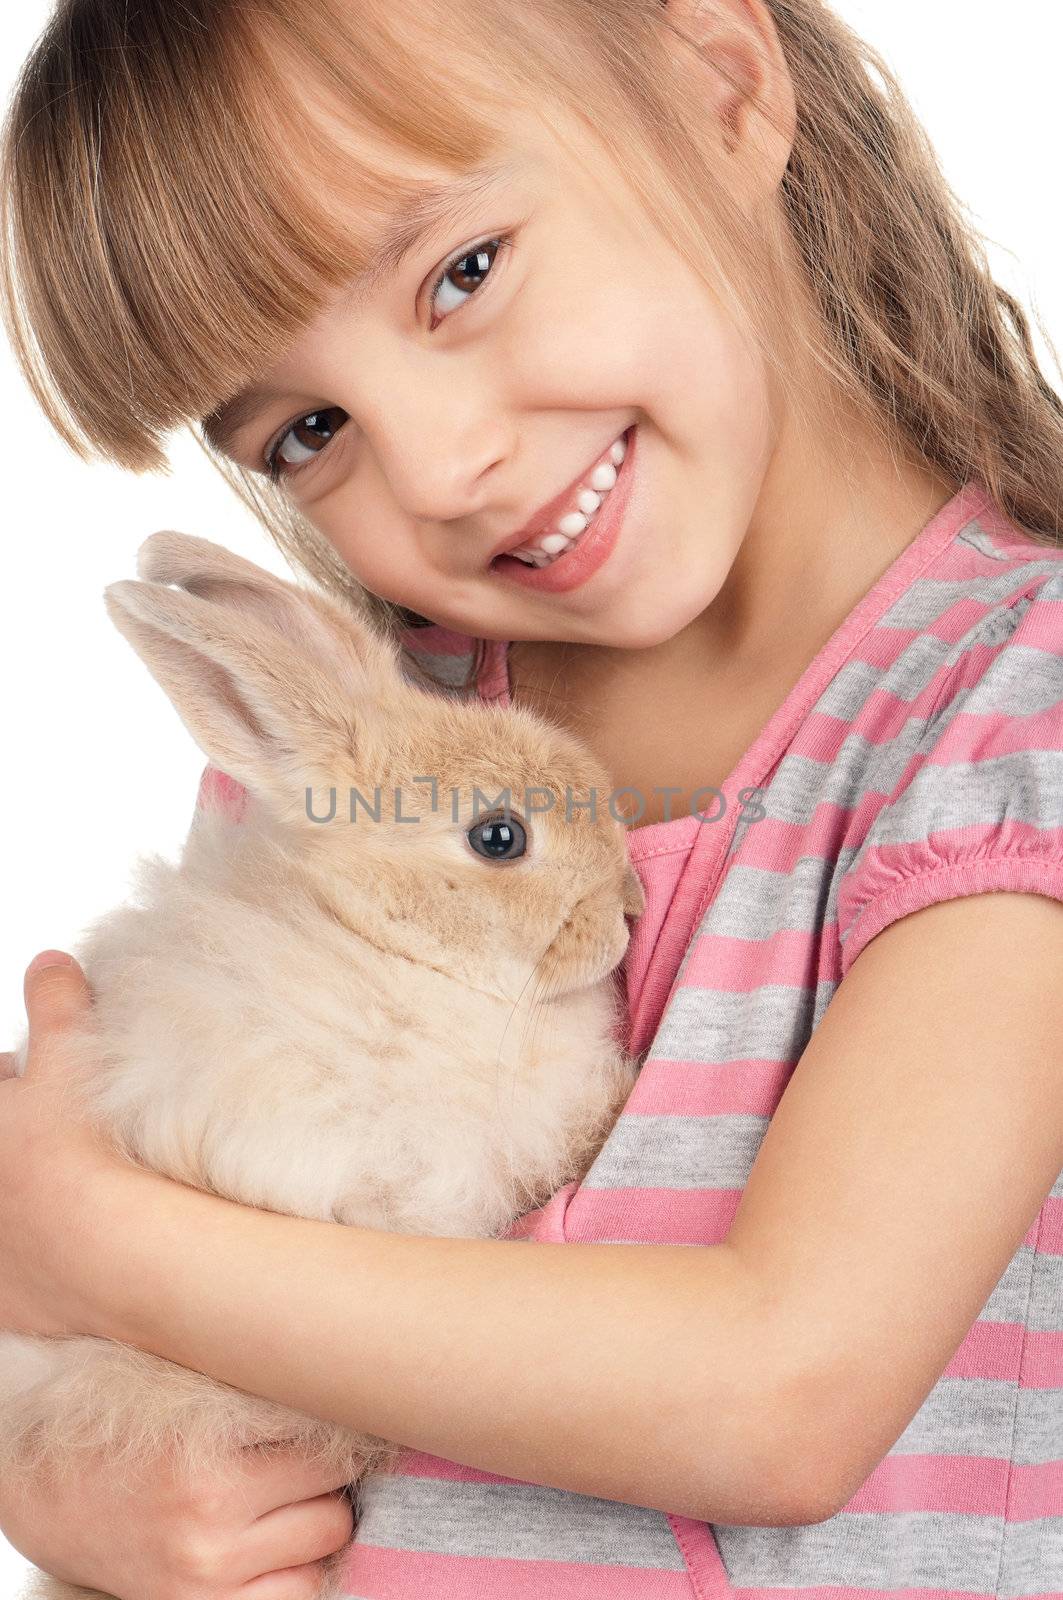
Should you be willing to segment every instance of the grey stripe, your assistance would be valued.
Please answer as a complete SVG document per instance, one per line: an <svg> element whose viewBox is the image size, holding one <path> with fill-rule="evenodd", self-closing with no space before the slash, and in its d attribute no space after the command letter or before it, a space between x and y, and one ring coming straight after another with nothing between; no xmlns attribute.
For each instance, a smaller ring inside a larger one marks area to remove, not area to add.
<svg viewBox="0 0 1063 1600"><path fill-rule="evenodd" d="M972 714L997 714L1022 717L1042 713L1057 705L1063 695L1063 657L1035 645L1012 641L1008 649L1000 654L981 678L960 696L954 698L946 708L941 722L944 727L957 711Z"/></svg>
<svg viewBox="0 0 1063 1600"><path fill-rule="evenodd" d="M991 1323L1023 1324L1029 1299L1035 1260L1035 1254L1030 1246L1021 1243L984 1303L980 1315Z"/></svg>
<svg viewBox="0 0 1063 1600"><path fill-rule="evenodd" d="M964 1591L975 1595L996 1596L1003 1518L954 1513L905 1512L897 1510L887 1514L841 1512L821 1523L797 1527L769 1528L717 1525L714 1530L730 1581L736 1587L813 1586L843 1582L847 1586L885 1589L925 1588Z"/></svg>
<svg viewBox="0 0 1063 1600"><path fill-rule="evenodd" d="M926 718L909 718L902 729L897 730L896 741L906 753L905 759L898 759L891 742L884 746L875 745L866 735L853 732L847 735L833 760L820 760L806 753L789 753L781 759L769 784L759 793L759 803L764 813L774 821L796 826L809 824L818 807L828 803L849 811L856 807L870 788L889 793L893 786L880 781L880 772L894 767L899 778L911 752L918 748L928 725ZM758 827L758 822L750 822L749 828Z"/></svg>
<svg viewBox="0 0 1063 1600"><path fill-rule="evenodd" d="M837 869L811 853L797 859L789 872L735 862L698 929L699 937L711 934L722 938L755 942L765 941L780 929L805 933L818 932L824 920L835 921L836 880L857 852L855 847L839 853Z"/></svg>
<svg viewBox="0 0 1063 1600"><path fill-rule="evenodd" d="M983 555L1001 562L1015 560L1014 555L997 549L993 543L991 537L976 519L956 536L957 541L968 545Z"/></svg>
<svg viewBox="0 0 1063 1600"><path fill-rule="evenodd" d="M901 796L878 813L867 838L877 843L891 845L921 841L933 830L997 823L1007 818L1046 830L1058 827L1061 821L1060 786L1063 775L1063 750L1026 749L969 763L926 764L916 773ZM1063 702L1063 679L1061 675L1058 698Z"/></svg>
<svg viewBox="0 0 1063 1600"><path fill-rule="evenodd" d="M529 1484L484 1484L377 1474L362 1481L357 1538L363 1542L394 1549L469 1556L583 1563L617 1563L631 1567L681 1572L685 1564L663 1512Z"/></svg>
<svg viewBox="0 0 1063 1600"><path fill-rule="evenodd" d="M471 668L471 664L475 657L475 650L460 655L440 654L419 649L409 652L420 666L443 687L456 690L463 682ZM419 683L418 676L408 668L405 653L400 662L403 677L410 682ZM476 692L473 684L471 694Z"/></svg>
<svg viewBox="0 0 1063 1600"><path fill-rule="evenodd" d="M762 1116L730 1114L716 1117L699 1117L658 1115L621 1116L580 1187L585 1190L624 1188L667 1188L676 1190L738 1188L744 1184L770 1121Z"/></svg>
<svg viewBox="0 0 1063 1600"><path fill-rule="evenodd" d="M1063 1323L1063 1256L1042 1252L1036 1255L1031 1286L1030 1304L1025 1319L1020 1315L1016 1320L1025 1322L1033 1332L1059 1332ZM1058 1439L1059 1453L1063 1457L1063 1426Z"/></svg>
<svg viewBox="0 0 1063 1600"><path fill-rule="evenodd" d="M652 1058L721 1064L735 1059L739 1043L742 1057L796 1063L810 1036L816 992L780 984L763 984L745 994L689 985L674 992L652 1045Z"/></svg>
<svg viewBox="0 0 1063 1600"><path fill-rule="evenodd" d="M956 1378L942 1376L936 1383L890 1451L890 1455L969 1455L1000 1459L1010 1456L1018 1388L1012 1380L998 1379ZM1042 1413L1034 1411L1025 1418L1028 1428L1039 1427Z"/></svg>
<svg viewBox="0 0 1063 1600"><path fill-rule="evenodd" d="M1001 1600L1020 1600L1027 1596L1047 1596L1063 1594L1063 1517L1050 1517L1006 1524L1004 1532L1004 1550L998 1593Z"/></svg>
<svg viewBox="0 0 1063 1600"><path fill-rule="evenodd" d="M1042 1465L1058 1462L1063 1456L1063 1389L1028 1388L1017 1390L1016 1429L1017 1438L1015 1460L1022 1465Z"/></svg>

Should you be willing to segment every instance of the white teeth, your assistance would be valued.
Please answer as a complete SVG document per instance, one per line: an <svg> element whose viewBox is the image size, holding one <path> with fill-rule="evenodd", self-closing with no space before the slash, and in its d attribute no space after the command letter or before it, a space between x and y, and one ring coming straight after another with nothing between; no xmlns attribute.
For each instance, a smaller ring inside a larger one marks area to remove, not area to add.
<svg viewBox="0 0 1063 1600"><path fill-rule="evenodd" d="M609 461L598 463L586 484L578 490L575 502L580 509L567 514L558 520L555 530L540 539L536 545L510 551L510 555L536 567L550 564L576 539L583 533L607 494L616 484L619 468L626 456L626 441L621 438L614 442L609 451Z"/></svg>

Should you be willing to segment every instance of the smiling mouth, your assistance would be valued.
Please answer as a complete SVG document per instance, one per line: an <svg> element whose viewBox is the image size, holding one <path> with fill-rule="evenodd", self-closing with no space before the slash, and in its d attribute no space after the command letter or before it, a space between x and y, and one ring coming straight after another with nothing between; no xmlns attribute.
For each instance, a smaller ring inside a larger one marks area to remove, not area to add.
<svg viewBox="0 0 1063 1600"><path fill-rule="evenodd" d="M493 569L513 559L534 569L551 565L578 545L589 528L593 526L617 481L629 444L633 426L625 430L607 449L570 495L571 503L567 511L560 512L552 525L526 544L495 556L490 564Z"/></svg>

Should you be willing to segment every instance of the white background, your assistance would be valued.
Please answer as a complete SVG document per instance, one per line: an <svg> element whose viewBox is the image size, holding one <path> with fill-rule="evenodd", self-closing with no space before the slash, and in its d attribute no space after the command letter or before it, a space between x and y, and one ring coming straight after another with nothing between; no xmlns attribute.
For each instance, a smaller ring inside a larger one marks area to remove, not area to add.
<svg viewBox="0 0 1063 1600"><path fill-rule="evenodd" d="M150 531L169 526L205 535L284 575L291 575L266 535L188 438L176 436L171 453L173 477L138 478L105 466L86 467L51 434L0 339L3 607L0 641L4 781L0 788L0 867L0 1049L10 1049L23 1026L22 981L25 965L43 947L74 949L81 927L125 896L130 861L145 849L175 855L186 832L204 759L161 691L108 619L100 597L107 583L135 575L135 550ZM837 0L836 9L878 47L900 76L941 155L947 176L987 236L997 277L1040 313L1051 338L1063 346L1063 299L1057 114L1063 23L1047 0L1014 0L1004 9L973 0ZM25 0L5 13L0 43L0 90L6 100L19 66L51 11L45 0ZM26 1565L0 1536L0 1600L14 1600Z"/></svg>

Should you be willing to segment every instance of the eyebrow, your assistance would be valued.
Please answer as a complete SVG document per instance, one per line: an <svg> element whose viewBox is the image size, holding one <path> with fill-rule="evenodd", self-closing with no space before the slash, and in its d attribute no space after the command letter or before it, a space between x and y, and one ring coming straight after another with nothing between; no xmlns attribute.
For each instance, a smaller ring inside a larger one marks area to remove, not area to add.
<svg viewBox="0 0 1063 1600"><path fill-rule="evenodd" d="M469 207L483 202L500 186L512 180L518 167L516 161L511 156L476 168L453 179L425 186L412 203L393 217L376 244L370 264L355 281L342 305L349 310L359 306L388 275L396 270L420 242ZM221 454L229 455L236 437L263 413L284 392L260 383L245 388L201 419L199 425L206 440Z"/></svg>

